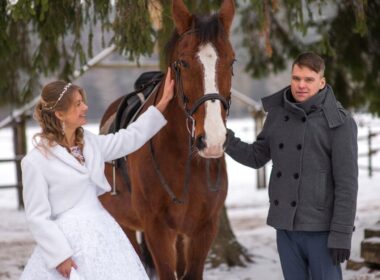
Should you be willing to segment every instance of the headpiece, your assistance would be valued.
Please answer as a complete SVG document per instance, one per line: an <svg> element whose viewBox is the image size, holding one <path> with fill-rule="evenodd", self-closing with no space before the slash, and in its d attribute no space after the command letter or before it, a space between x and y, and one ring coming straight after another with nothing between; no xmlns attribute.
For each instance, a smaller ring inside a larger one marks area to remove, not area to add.
<svg viewBox="0 0 380 280"><path fill-rule="evenodd" d="M53 110L62 98L64 95L68 90L72 84L71 83L67 83L69 84L66 84L58 98L54 105L53 105L49 107L46 107L43 109L48 110Z"/></svg>

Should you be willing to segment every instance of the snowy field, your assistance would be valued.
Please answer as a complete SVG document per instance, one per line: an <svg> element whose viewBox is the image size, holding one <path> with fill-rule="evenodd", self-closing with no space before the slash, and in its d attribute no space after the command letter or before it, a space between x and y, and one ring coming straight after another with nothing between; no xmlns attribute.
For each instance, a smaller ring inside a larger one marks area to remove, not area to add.
<svg viewBox="0 0 380 280"><path fill-rule="evenodd" d="M224 267L213 269L206 268L204 279L209 280L217 280L221 279L232 280L283 280L275 243L275 230L265 224L268 207L267 190L256 190L256 175L255 171L238 164L227 158L229 177L229 191L227 199L228 213L235 233L241 244L246 247L253 258L254 262L249 264L245 267L228 268ZM23 212L17 210L17 195L14 189L0 190L0 280L18 279L21 272L35 245L28 231ZM353 259L360 259L360 242L362 241L364 228L374 226L380 219L380 172L376 173L369 179L367 170L361 169L359 175L359 191L356 224L356 230L353 236L353 242L351 255ZM239 137L247 141L252 141L254 124L251 119L244 120L229 120L229 127L233 129ZM356 271L347 270L343 263L344 279L353 280L361 280L380 279L380 271L370 271L366 268ZM12 135L10 129L2 129L0 133L0 159L13 157ZM0 163L0 185L15 184L15 168L13 164ZM368 132L368 124L370 124L373 131L380 131L380 121L372 119L368 116L356 117L358 123L365 125L359 128L359 136L364 135ZM359 154L367 151L366 141L359 141ZM380 167L380 155L375 155L373 161L374 167ZM36 128L29 128L27 134L28 140L36 132ZM374 147L380 147L380 136L373 139ZM359 158L359 165L367 165L368 158ZM97 126L88 124L87 129L97 132ZM268 178L270 171L268 166Z"/></svg>

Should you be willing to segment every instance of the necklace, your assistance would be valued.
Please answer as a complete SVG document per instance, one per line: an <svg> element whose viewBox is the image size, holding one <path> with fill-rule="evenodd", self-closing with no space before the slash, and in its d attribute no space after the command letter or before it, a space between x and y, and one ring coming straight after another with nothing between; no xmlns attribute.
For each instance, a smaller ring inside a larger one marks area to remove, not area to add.
<svg viewBox="0 0 380 280"><path fill-rule="evenodd" d="M78 160L80 164L84 165L85 161L85 159L83 155L80 147L78 146L73 146L69 148L70 150L70 154L71 154Z"/></svg>

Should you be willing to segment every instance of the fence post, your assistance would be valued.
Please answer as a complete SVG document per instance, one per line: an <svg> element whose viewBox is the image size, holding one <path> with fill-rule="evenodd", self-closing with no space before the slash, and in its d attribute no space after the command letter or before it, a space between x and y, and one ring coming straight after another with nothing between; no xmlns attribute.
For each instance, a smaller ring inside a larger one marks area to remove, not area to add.
<svg viewBox="0 0 380 280"><path fill-rule="evenodd" d="M263 127L264 117L265 115L263 111L261 110L257 111L254 111L252 114L255 121L255 138L256 140L257 136L261 131ZM257 188L260 189L264 189L266 186L266 175L265 166L263 167L258 169L257 172Z"/></svg>
<svg viewBox="0 0 380 280"><path fill-rule="evenodd" d="M371 179L372 176L372 146L372 136L371 127L369 127L368 130L368 174Z"/></svg>
<svg viewBox="0 0 380 280"><path fill-rule="evenodd" d="M25 155L27 150L26 143L26 121L25 116L21 115L18 119L13 121L12 125L13 131L14 151L16 158ZM22 179L21 164L21 160L17 159L15 162L16 166L17 187L18 201L18 208L20 209L24 208L24 204L22 196Z"/></svg>

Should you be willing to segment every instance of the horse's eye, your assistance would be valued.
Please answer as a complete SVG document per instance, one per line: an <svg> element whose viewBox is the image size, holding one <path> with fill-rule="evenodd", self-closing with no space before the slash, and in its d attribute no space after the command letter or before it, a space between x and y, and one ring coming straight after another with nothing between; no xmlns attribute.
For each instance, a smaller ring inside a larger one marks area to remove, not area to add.
<svg viewBox="0 0 380 280"><path fill-rule="evenodd" d="M185 61L183 60L179 60L180 65L184 68L189 68L189 64Z"/></svg>

